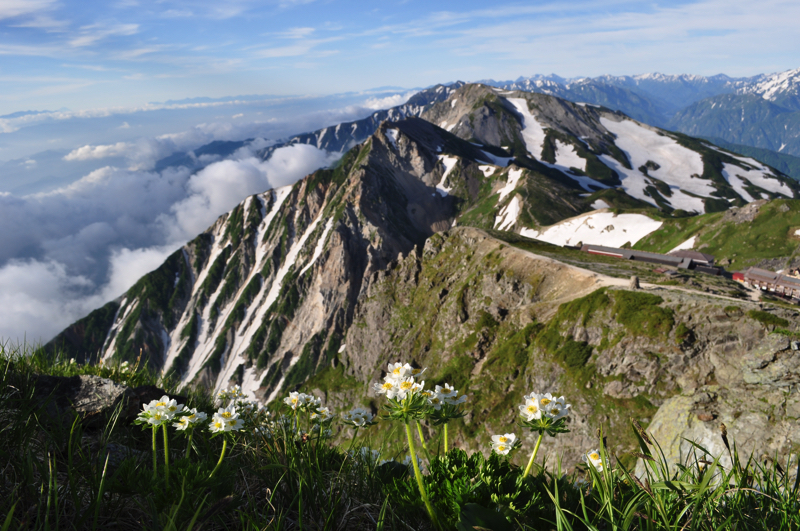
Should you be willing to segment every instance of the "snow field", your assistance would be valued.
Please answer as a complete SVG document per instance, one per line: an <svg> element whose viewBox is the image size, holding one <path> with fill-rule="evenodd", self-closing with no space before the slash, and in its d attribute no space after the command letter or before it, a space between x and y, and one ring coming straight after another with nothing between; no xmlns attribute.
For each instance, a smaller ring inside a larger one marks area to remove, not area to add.
<svg viewBox="0 0 800 531"><path fill-rule="evenodd" d="M790 198L793 197L792 190L786 185L775 177L770 170L752 159L745 159L738 157L734 157L750 165L753 162L756 169L747 170L743 168L727 163L723 163L723 174L731 185L743 198L747 199L731 181L731 177L738 177L742 187L744 183L741 180L741 178L747 179L752 184L770 192L781 194ZM752 202L752 199L747 200Z"/></svg>
<svg viewBox="0 0 800 531"><path fill-rule="evenodd" d="M663 223L640 214L625 214L615 215L610 212L601 212L588 213L568 219L539 231L531 229L524 229L519 233L524 236L559 245L574 245L578 243L600 245L614 247L619 247L628 242L634 244L660 227Z"/></svg>
<svg viewBox="0 0 800 531"><path fill-rule="evenodd" d="M556 165L564 167L568 169L573 167L585 171L586 167L586 160L578 156L575 146L561 142L560 140L555 140L556 149L555 153L556 161Z"/></svg>
<svg viewBox="0 0 800 531"><path fill-rule="evenodd" d="M594 201L590 206L596 210L602 209L605 208L610 208L610 205L603 200L601 199L597 199L599 200Z"/></svg>
<svg viewBox="0 0 800 531"><path fill-rule="evenodd" d="M600 122L609 131L616 135L615 144L626 153L633 168L629 170L608 155L601 155L600 159L620 175L623 187L629 195L656 205L655 201L644 193L645 188L650 184L645 176L637 169L651 160L661 166L656 170L649 170L648 174L668 184L673 190L673 196L664 198L674 207L688 211L704 212L704 205L701 199L680 193L679 189L704 197L710 197L715 190L711 182L691 176L703 174L703 161L699 154L680 145L672 138L646 128L631 120L617 122L601 116Z"/></svg>

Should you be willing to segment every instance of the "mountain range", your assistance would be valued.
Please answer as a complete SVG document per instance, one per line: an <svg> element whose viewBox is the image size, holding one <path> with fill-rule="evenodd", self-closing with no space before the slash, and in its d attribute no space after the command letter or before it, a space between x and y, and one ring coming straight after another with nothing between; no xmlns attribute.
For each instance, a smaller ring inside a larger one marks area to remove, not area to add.
<svg viewBox="0 0 800 531"><path fill-rule="evenodd" d="M324 396L329 405L377 404L367 390L389 361L412 361L428 368L429 383L451 382L470 393L474 404L464 422L462 446L487 430L514 421L516 401L532 389L569 394L574 407L573 436L554 449L578 457L602 421L624 447L633 441L620 430L632 413L671 434L695 430L696 440L712 445L713 431L698 429L697 418L728 418L732 435L759 430L776 451L786 452L794 401L784 402L779 416L765 417L761 403L773 403L796 380L789 338L798 325L797 313L777 305L764 311L741 285L726 278L685 272L666 279L650 266L589 255L573 247L581 242L669 251L674 246L716 249L722 262L744 266L794 258L800 184L778 170L700 139L646 125L610 108L534 92L460 83L430 88L402 105L365 119L286 140L345 152L336 167L318 170L294 185L250 196L118 298L67 328L50 343L80 360L118 363L142 357L148 366L183 383L219 390L235 383L267 403L301 386ZM647 290L624 290L631 274L643 279ZM664 444L667 452L681 452L681 437ZM761 227L756 239L741 238L748 226ZM767 334L779 325L790 334L774 338Z"/></svg>

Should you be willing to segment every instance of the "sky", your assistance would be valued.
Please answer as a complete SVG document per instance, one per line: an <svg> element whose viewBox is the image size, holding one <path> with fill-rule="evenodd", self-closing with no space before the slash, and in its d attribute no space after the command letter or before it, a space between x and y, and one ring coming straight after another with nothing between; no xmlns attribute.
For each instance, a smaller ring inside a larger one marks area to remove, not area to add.
<svg viewBox="0 0 800 531"><path fill-rule="evenodd" d="M69 324L122 293L142 275L249 195L293 182L317 168L333 163L338 157L306 145L282 149L268 162L253 156L256 150L286 136L366 116L372 111L403 103L416 89L448 81L505 80L551 72L564 77L650 73L749 76L798 68L800 3L793 1L708 0L667 2L581 1L480 2L471 0L448 1L224 0L0 0L0 227L0 341L46 341ZM187 153L213 140L248 140L228 160L208 159L200 172L181 167L158 168L157 161L175 152Z"/></svg>

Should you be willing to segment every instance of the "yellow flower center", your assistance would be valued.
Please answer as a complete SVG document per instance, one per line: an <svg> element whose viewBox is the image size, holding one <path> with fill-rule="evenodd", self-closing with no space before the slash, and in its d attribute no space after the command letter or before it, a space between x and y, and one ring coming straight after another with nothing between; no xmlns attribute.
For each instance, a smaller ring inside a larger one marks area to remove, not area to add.
<svg viewBox="0 0 800 531"><path fill-rule="evenodd" d="M499 442L504 443L506 443L508 439L504 436L500 436L502 437L499 437Z"/></svg>
<svg viewBox="0 0 800 531"><path fill-rule="evenodd" d="M589 457L592 460L600 460L600 456L595 452L594 452L590 454Z"/></svg>
<svg viewBox="0 0 800 531"><path fill-rule="evenodd" d="M230 412L226 411L221 414L221 416L224 418L228 419L232 417L232 415Z"/></svg>
<svg viewBox="0 0 800 531"><path fill-rule="evenodd" d="M177 410L177 406L170 406L169 409L170 411L174 411Z"/></svg>
<svg viewBox="0 0 800 531"><path fill-rule="evenodd" d="M389 390L393 388L395 386L390 382L385 382L382 387L383 387L384 390Z"/></svg>
<svg viewBox="0 0 800 531"><path fill-rule="evenodd" d="M421 371L421 369L412 369L412 375L416 375L420 373Z"/></svg>
<svg viewBox="0 0 800 531"><path fill-rule="evenodd" d="M502 452L506 450L506 447L502 445L501 445L497 447L497 450L500 452Z"/></svg>
<svg viewBox="0 0 800 531"><path fill-rule="evenodd" d="M531 405L527 407L527 412L532 414L537 412L537 407L533 405Z"/></svg>
<svg viewBox="0 0 800 531"><path fill-rule="evenodd" d="M156 403L156 407L162 407L166 406L166 402L161 401L161 402Z"/></svg>
<svg viewBox="0 0 800 531"><path fill-rule="evenodd" d="M542 405L546 406L547 405L551 402L551 400L546 398L542 398L541 401Z"/></svg>
<svg viewBox="0 0 800 531"><path fill-rule="evenodd" d="M399 375L401 373L401 369L399 368L400 367L396 368L392 371L393 373L393 375Z"/></svg>
<svg viewBox="0 0 800 531"><path fill-rule="evenodd" d="M557 407L555 407L551 409L551 414L555 415L559 413L559 408Z"/></svg>
<svg viewBox="0 0 800 531"><path fill-rule="evenodd" d="M440 400L438 397L435 397L431 399L431 401L432 403L437 404L441 401Z"/></svg>
<svg viewBox="0 0 800 531"><path fill-rule="evenodd" d="M401 383L401 389L406 390L412 389L413 383L409 381L405 381Z"/></svg>
<svg viewBox="0 0 800 531"><path fill-rule="evenodd" d="M223 423L220 421L215 421L214 426L214 427L218 429L223 428Z"/></svg>
<svg viewBox="0 0 800 531"><path fill-rule="evenodd" d="M298 399L297 397L293 397L291 400L292 404L296 404L298 403Z"/></svg>

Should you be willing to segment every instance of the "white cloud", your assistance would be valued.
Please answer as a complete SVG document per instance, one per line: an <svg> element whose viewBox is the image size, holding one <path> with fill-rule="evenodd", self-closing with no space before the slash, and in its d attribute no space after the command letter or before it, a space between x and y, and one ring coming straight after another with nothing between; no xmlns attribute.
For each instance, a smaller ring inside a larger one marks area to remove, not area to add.
<svg viewBox="0 0 800 531"><path fill-rule="evenodd" d="M132 148L131 144L124 142L120 142L110 145L103 145L93 146L87 145L76 149L64 156L64 160L69 161L83 160L100 159L110 157L115 157L124 155Z"/></svg>
<svg viewBox="0 0 800 531"><path fill-rule="evenodd" d="M0 19L5 19L34 14L50 9L56 4L55 0L3 0L0 4Z"/></svg>
<svg viewBox="0 0 800 531"><path fill-rule="evenodd" d="M403 94L397 94L381 98L370 98L364 103L364 107L374 110L379 110L386 109L403 104L408 101L409 98L417 92L415 91L411 91Z"/></svg>
<svg viewBox="0 0 800 531"><path fill-rule="evenodd" d="M231 159L212 163L194 175L184 168L170 168L161 172L127 170L108 166L95 170L76 182L50 192L21 197L6 193L0 194L0 223L5 228L0 234L0 338L11 339L47 340L71 323L124 292L142 275L158 267L169 254L211 225L218 216L228 211L249 195L292 183L320 167L332 164L339 157L306 145L295 145L278 149L268 162L255 158L252 153L269 145L270 141L258 139L236 152ZM106 146L86 146L75 151L75 157L123 153L125 147L117 144ZM176 145L194 137L190 134L169 136L166 140Z"/></svg>
<svg viewBox="0 0 800 531"><path fill-rule="evenodd" d="M138 33L139 29L139 24L119 24L107 26L100 24L94 24L81 27L79 36L70 40L70 45L74 47L82 47L89 46L109 37L120 36L129 36Z"/></svg>

